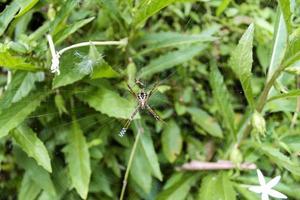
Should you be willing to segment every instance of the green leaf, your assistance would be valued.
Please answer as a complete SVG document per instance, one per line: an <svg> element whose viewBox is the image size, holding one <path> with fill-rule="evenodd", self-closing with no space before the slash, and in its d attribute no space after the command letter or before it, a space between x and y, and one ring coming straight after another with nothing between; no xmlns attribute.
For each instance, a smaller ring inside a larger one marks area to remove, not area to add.
<svg viewBox="0 0 300 200"><path fill-rule="evenodd" d="M214 41L218 38L211 36L214 34L221 28L217 24L206 29L202 32L198 34L184 34L176 32L170 32L152 33L148 33L146 34L137 41L137 46L142 46L146 45L148 47L137 55L147 53L153 50L158 49L169 47L177 47L181 45L193 44L197 43Z"/></svg>
<svg viewBox="0 0 300 200"><path fill-rule="evenodd" d="M162 138L161 139L163 152L166 158L167 158L169 162L173 163L180 154L182 149L183 140L182 138L180 129L178 125L173 120L169 122L168 122L162 134Z"/></svg>
<svg viewBox="0 0 300 200"><path fill-rule="evenodd" d="M291 98L295 97L293 98L300 96L300 90L293 90L286 93L283 93L278 95L272 96L272 97L268 99L268 102L279 99L286 98Z"/></svg>
<svg viewBox="0 0 300 200"><path fill-rule="evenodd" d="M223 172L216 175L209 175L205 177L202 181L201 187L199 195L198 200L214 200L218 199L227 200L235 200L236 198L236 193L233 187L233 185L229 178L227 173Z"/></svg>
<svg viewBox="0 0 300 200"><path fill-rule="evenodd" d="M258 200L261 198L255 193L254 193L247 188L243 186L245 185L240 184L236 184L234 185L238 192L247 200Z"/></svg>
<svg viewBox="0 0 300 200"><path fill-rule="evenodd" d="M26 152L28 156L34 158L38 164L51 173L52 171L50 159L48 152L44 144L43 143L30 128L24 124L19 126L18 126L11 134L16 142L22 149L22 150Z"/></svg>
<svg viewBox="0 0 300 200"><path fill-rule="evenodd" d="M20 189L18 193L18 199L21 200L35 200L41 191L42 190L40 186L31 179L28 173L25 173L23 176L23 177Z"/></svg>
<svg viewBox="0 0 300 200"><path fill-rule="evenodd" d="M215 120L215 119L210 116L209 114L202 110L198 108L188 108L187 110L190 114L192 117L192 121L196 123L198 125L208 133L213 136L221 138L223 137L222 131L219 125Z"/></svg>
<svg viewBox="0 0 300 200"><path fill-rule="evenodd" d="M22 70L31 71L35 71L40 69L42 68L39 68L33 64L28 62L27 63L24 57L23 57L12 55L8 50L0 46L0 66L5 67L3 68Z"/></svg>
<svg viewBox="0 0 300 200"><path fill-rule="evenodd" d="M274 33L275 34L273 38L273 48L271 56L270 63L267 76L267 81L269 81L273 75L276 70L281 66L285 53L287 47L288 39L288 35L284 21L283 15L282 15L280 11L279 13L278 11L277 16L278 14L277 21Z"/></svg>
<svg viewBox="0 0 300 200"><path fill-rule="evenodd" d="M6 7L0 14L0 35L1 37L10 23L14 18L16 14L19 10L20 7L19 6L18 2L15 0L7 6ZM0 62L1 60L1 54L0 56ZM1 63L0 66L2 66Z"/></svg>
<svg viewBox="0 0 300 200"><path fill-rule="evenodd" d="M18 126L21 123L25 120L27 116L31 113L40 105L41 101L45 98L46 94L42 92L37 92L32 94L27 96L27 97L16 103L11 105L9 108L3 109L0 115L0 122L1 126L0 129L0 138L6 136L9 132L11 130Z"/></svg>
<svg viewBox="0 0 300 200"><path fill-rule="evenodd" d="M143 149L140 143L139 143L136 150L132 164L132 166L130 172L130 176L139 187L147 194L150 192L151 188L152 178L151 173L151 169L146 158L146 157L143 152Z"/></svg>
<svg viewBox="0 0 300 200"><path fill-rule="evenodd" d="M100 64L96 65L91 75L92 80L93 79L102 78L114 78L119 76L119 75L104 59Z"/></svg>
<svg viewBox="0 0 300 200"><path fill-rule="evenodd" d="M162 9L175 2L177 1L175 0L162 0L164 1L158 0L142 0L135 8L136 11L133 22L134 25L137 26L144 22L150 17L154 15L154 14L158 12Z"/></svg>
<svg viewBox="0 0 300 200"><path fill-rule="evenodd" d="M51 22L50 27L51 31L51 35L54 35L62 29L66 28L65 27L65 23L66 19L75 8L78 4L78 0L69 0L65 1L63 6L61 6L61 8L56 15L54 20ZM49 29L49 27L46 28Z"/></svg>
<svg viewBox="0 0 300 200"><path fill-rule="evenodd" d="M53 197L57 196L56 195L56 191L52 181L49 174L45 169L38 165L36 163L34 160L26 156L27 155L20 150L15 148L14 153L15 157L18 164L19 165L26 170L26 173L32 181L46 192Z"/></svg>
<svg viewBox="0 0 300 200"><path fill-rule="evenodd" d="M84 19L76 22L70 25L69 25L62 30L56 34L55 34L53 38L55 42L56 45L61 43L63 41L69 36L85 25L89 23L96 18L94 17L89 17L91 18Z"/></svg>
<svg viewBox="0 0 300 200"><path fill-rule="evenodd" d="M18 3L20 7L21 8L19 12L15 17L15 18L23 16L25 14L39 2L39 0L18 0Z"/></svg>
<svg viewBox="0 0 300 200"><path fill-rule="evenodd" d="M290 40L289 40L287 49L285 53L283 64L283 67L288 67L295 63L296 62L300 60L300 28L297 28L290 36Z"/></svg>
<svg viewBox="0 0 300 200"><path fill-rule="evenodd" d="M217 67L213 64L211 68L210 79L210 84L212 88L214 100L215 100L218 108L218 110L222 117L226 126L231 133L234 139L236 136L236 130L234 122L235 121L234 117L234 113L231 102L230 101L229 91L228 91L225 83L223 77Z"/></svg>
<svg viewBox="0 0 300 200"><path fill-rule="evenodd" d="M119 94L113 91L102 86L101 86L97 89L89 89L86 93L77 95L79 98L81 100L88 103L88 105L98 111L111 117L121 118L125 119L129 119L129 118L135 109L137 105L133 102L123 98L119 96Z"/></svg>
<svg viewBox="0 0 300 200"><path fill-rule="evenodd" d="M52 87L53 89L68 85L73 83L84 78L87 74L81 72L78 68L74 66L74 61L72 57L73 55L71 54L67 54L69 55L64 55L61 59L60 70L60 74L55 76L52 83Z"/></svg>
<svg viewBox="0 0 300 200"><path fill-rule="evenodd" d="M42 82L44 79L44 74L43 72L31 73L33 72L28 72L24 78L24 79L21 84L19 88L15 91L15 95L13 96L12 103L18 102L20 100L25 97L34 89L35 89L35 82Z"/></svg>
<svg viewBox="0 0 300 200"><path fill-rule="evenodd" d="M218 6L216 13L217 16L220 16L228 6L231 1L232 0L222 0L221 4Z"/></svg>
<svg viewBox="0 0 300 200"><path fill-rule="evenodd" d="M251 24L241 38L238 45L233 51L231 55L230 62L230 66L240 81L247 100L249 104L252 108L254 107L254 103L252 90L251 83L251 75L252 77L251 71L253 59L252 52L253 42L254 26L255 25Z"/></svg>
<svg viewBox="0 0 300 200"><path fill-rule="evenodd" d="M145 124L143 124L144 129L144 133L140 136L140 141L141 147L144 153L145 159L147 160L149 167L150 167L153 174L153 175L161 181L162 181L162 174L160 170L159 164L156 152L155 151L152 139L148 127L147 129Z"/></svg>
<svg viewBox="0 0 300 200"><path fill-rule="evenodd" d="M64 149L66 160L68 164L69 174L71 178L72 184L81 198L86 199L88 193L90 178L91 176L90 157L87 143L82 131L80 128L78 123L74 120L71 128L69 133L68 144Z"/></svg>
<svg viewBox="0 0 300 200"><path fill-rule="evenodd" d="M300 169L297 163L294 162L290 160L290 158L285 155L278 150L269 145L265 144L264 145L256 144L255 146L259 149L260 149L261 152L269 157L271 161L275 162L277 165L286 169L292 173L298 176L300 176Z"/></svg>
<svg viewBox="0 0 300 200"><path fill-rule="evenodd" d="M281 11L282 12L285 23L286 28L288 33L291 33L292 27L292 22L291 24L292 19L291 4L290 0L278 0L278 1Z"/></svg>
<svg viewBox="0 0 300 200"><path fill-rule="evenodd" d="M300 152L300 135L296 134L290 134L292 135L288 135L280 140L282 140L282 142L284 142L292 151L296 152Z"/></svg>
<svg viewBox="0 0 300 200"><path fill-rule="evenodd" d="M198 177L197 175L189 173L185 174L183 174L170 186L166 188L166 186L163 191L158 195L157 200L185 200L191 188L194 184L196 181Z"/></svg>
<svg viewBox="0 0 300 200"><path fill-rule="evenodd" d="M191 59L195 56L197 55L205 49L206 49L207 45L203 44L199 45L196 45L171 52L159 57L159 58L152 60L148 65L141 69L141 73L138 77L142 78L146 76L150 76L154 74L171 68L175 66L183 63Z"/></svg>

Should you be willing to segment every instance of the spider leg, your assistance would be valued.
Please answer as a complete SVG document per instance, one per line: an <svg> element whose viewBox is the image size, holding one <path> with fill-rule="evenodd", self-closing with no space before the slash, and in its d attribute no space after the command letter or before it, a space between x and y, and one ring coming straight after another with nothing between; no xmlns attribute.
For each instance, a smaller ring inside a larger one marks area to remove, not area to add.
<svg viewBox="0 0 300 200"><path fill-rule="evenodd" d="M159 84L159 82L156 82L153 87L150 91L148 97L149 99L153 93L157 88Z"/></svg>
<svg viewBox="0 0 300 200"><path fill-rule="evenodd" d="M147 110L151 113L156 120L160 121L165 123L165 121L161 119L157 113L147 104L146 105Z"/></svg>
<svg viewBox="0 0 300 200"><path fill-rule="evenodd" d="M131 94L136 98L137 98L137 96L135 92L133 90L129 84L127 84L127 86Z"/></svg>
<svg viewBox="0 0 300 200"><path fill-rule="evenodd" d="M130 117L126 122L124 126L121 130L119 134L120 137L123 137L125 134L131 122L135 116L138 112L140 107L140 106L139 104L131 115Z"/></svg>

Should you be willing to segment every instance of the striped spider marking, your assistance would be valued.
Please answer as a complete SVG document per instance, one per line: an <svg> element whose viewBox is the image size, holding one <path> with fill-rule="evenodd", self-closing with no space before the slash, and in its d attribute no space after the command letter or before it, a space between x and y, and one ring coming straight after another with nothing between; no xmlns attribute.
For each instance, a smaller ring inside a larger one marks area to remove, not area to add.
<svg viewBox="0 0 300 200"><path fill-rule="evenodd" d="M120 137L123 137L136 114L138 113L140 109L143 110L148 110L153 117L157 120L163 122L164 122L159 116L150 106L148 103L148 101L158 85L158 83L156 83L152 89L148 92L145 92L144 88L140 89L142 90L136 94L130 86L130 85L127 84L128 88L130 92L136 99L138 104L136 108L133 112L130 117L126 122L124 126L121 130L119 134ZM140 81L136 81L136 83L138 83L143 86L143 85Z"/></svg>

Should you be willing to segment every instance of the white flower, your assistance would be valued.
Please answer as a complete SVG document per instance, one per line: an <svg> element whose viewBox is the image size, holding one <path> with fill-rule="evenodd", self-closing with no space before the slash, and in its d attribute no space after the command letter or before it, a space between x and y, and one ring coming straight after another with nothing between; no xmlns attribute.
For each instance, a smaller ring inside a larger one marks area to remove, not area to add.
<svg viewBox="0 0 300 200"><path fill-rule="evenodd" d="M59 76L60 72L59 65L59 60L60 56L58 52L56 52L52 37L51 35L47 35L47 39L49 44L50 50L52 56L52 60L51 60L52 62L50 70L51 70L51 73L57 73Z"/></svg>
<svg viewBox="0 0 300 200"><path fill-rule="evenodd" d="M279 181L281 177L279 176L276 177L271 180L267 183L266 182L264 177L261 171L258 168L257 173L260 186L253 186L249 187L249 190L256 193L260 194L261 192L261 200L269 200L269 196L282 199L287 199L287 196L273 189L272 188L279 183Z"/></svg>

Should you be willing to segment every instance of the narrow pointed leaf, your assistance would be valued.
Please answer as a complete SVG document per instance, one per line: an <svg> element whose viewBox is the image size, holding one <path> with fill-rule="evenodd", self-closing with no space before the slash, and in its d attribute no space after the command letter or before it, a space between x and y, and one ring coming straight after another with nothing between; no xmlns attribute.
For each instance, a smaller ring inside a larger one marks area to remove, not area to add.
<svg viewBox="0 0 300 200"><path fill-rule="evenodd" d="M88 192L89 184L91 175L90 158L88 147L85 137L82 131L76 121L74 121L70 130L68 138L68 144L64 150L66 158L68 164L69 174L71 178L72 184L81 198L86 199Z"/></svg>
<svg viewBox="0 0 300 200"><path fill-rule="evenodd" d="M165 7L172 3L176 1L177 0L163 0L165 1L157 0L142 0L137 6L136 8L137 12L135 13L134 22L133 22L135 26L139 25L144 22L150 17L154 15L154 14L158 12Z"/></svg>
<svg viewBox="0 0 300 200"><path fill-rule="evenodd" d="M172 120L173 121L168 122L168 123L164 130L162 134L162 139L161 137L162 143L163 153L168 160L169 162L173 163L180 154L182 149L183 140L182 138L180 129L176 122Z"/></svg>
<svg viewBox="0 0 300 200"><path fill-rule="evenodd" d="M16 103L11 105L10 107L2 110L0 116L0 125L1 123L0 132L0 138L8 134L10 130L11 130L16 127L25 120L27 116L31 113L40 105L41 102L45 97L47 95L42 92L37 92L35 93L27 96L27 97Z"/></svg>
<svg viewBox="0 0 300 200"><path fill-rule="evenodd" d="M24 124L23 124L19 126L11 134L16 142L22 149L22 150L26 152L28 156L34 158L38 164L51 173L52 171L50 160L47 149L43 143L36 135L31 129Z"/></svg>
<svg viewBox="0 0 300 200"><path fill-rule="evenodd" d="M235 121L234 117L234 113L231 102L230 101L229 91L227 89L226 85L225 85L223 77L217 67L218 66L213 66L211 67L210 80L210 84L212 88L213 92L213 95L217 105L219 113L221 114L222 118L224 121L224 123L233 136L235 137L236 133L236 131L234 121Z"/></svg>
<svg viewBox="0 0 300 200"><path fill-rule="evenodd" d="M239 79L242 85L242 87L249 105L253 108L254 104L253 94L251 84L251 78L252 74L251 73L253 58L252 54L253 42L254 26L255 25L251 24L241 38L237 47L236 47L231 55L230 62L229 61L230 66L236 75Z"/></svg>
<svg viewBox="0 0 300 200"><path fill-rule="evenodd" d="M201 45L197 45L186 48L180 49L176 51L171 52L161 56L156 59L152 60L148 65L141 69L140 79L146 76L150 76L154 74L171 68L175 66L183 63L191 59L195 56L197 55L204 50L207 46L208 45L202 44Z"/></svg>

